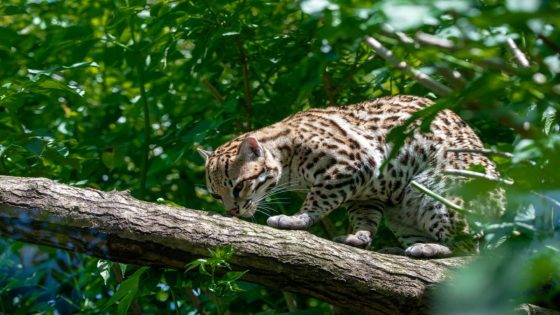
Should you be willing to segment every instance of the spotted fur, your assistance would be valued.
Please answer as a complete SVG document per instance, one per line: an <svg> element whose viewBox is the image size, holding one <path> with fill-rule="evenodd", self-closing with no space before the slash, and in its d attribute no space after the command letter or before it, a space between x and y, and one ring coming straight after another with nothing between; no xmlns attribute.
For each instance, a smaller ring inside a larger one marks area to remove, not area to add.
<svg viewBox="0 0 560 315"><path fill-rule="evenodd" d="M419 121L409 126L412 133L396 155L381 172L380 167L388 158L392 145L385 140L392 128L400 126L415 112L431 104L429 99L404 95L383 98L344 107L330 107L323 109L313 109L298 113L270 126L244 134L222 145L214 152L200 151L206 161L206 177L208 190L221 201L228 212L236 216L252 216L265 195L277 185L306 190L307 194L299 212L292 216L280 215L269 217L267 224L280 229L306 229L342 205L347 208L352 231L349 235L338 237L336 241L359 247L369 246L382 217L404 247L407 255L417 257L449 256L461 246L471 250L476 246L475 242L463 242L469 231L464 219L450 208L413 188L409 183L413 180L451 199L460 206L464 202L451 194L452 184L467 180L443 174L444 169L464 170L473 165L483 165L487 175L497 176L494 164L481 154L446 152L448 148L482 149L482 143L470 127L450 110L440 111L430 125L431 132L423 133L418 130ZM484 196L472 202L486 203L486 210L499 212L503 208L502 191L496 190L491 198Z"/></svg>

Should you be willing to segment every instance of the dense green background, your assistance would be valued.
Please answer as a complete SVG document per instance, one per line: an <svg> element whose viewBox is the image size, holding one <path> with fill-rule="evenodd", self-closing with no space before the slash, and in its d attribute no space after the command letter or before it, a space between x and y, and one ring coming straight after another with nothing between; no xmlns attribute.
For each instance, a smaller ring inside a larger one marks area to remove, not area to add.
<svg viewBox="0 0 560 315"><path fill-rule="evenodd" d="M492 252L494 258L481 260L457 275L436 301L440 313L503 314L513 305L526 301L560 309L560 220L560 138L558 120L560 92L560 3L551 0L419 1L261 1L257 0L229 1L7 0L0 5L0 174L47 177L69 184L106 190L130 190L133 195L144 200L172 203L192 208L222 211L204 189L203 163L195 149L215 147L237 134L272 123L288 115L307 108L362 101L379 96L406 93L437 99L438 108L452 108L470 123L490 149L514 153L512 159L495 157L503 176L516 182L508 188L508 210L501 222L471 221L487 231L485 253ZM329 304L234 280L238 274L217 278L192 270L185 274L176 271L148 269L115 264L80 255L6 240L0 240L0 313L16 313L131 312L188 314L202 310L209 313L286 312L293 301L310 314L330 311ZM395 56L454 89L451 95L439 98L375 54L363 41L364 35L372 35L393 51ZM446 49L399 40L398 30L414 38L419 31L450 40L454 47ZM530 60L530 68L522 69L507 47L506 38L512 38ZM340 210L330 217L338 233L344 232L345 217ZM216 268L227 260L227 250L219 250L208 263ZM297 203L279 205L279 211L296 211ZM317 225L311 232L328 237L328 231ZM474 192L487 188L487 183L476 182ZM452 71L462 74L460 79L449 79Z"/></svg>

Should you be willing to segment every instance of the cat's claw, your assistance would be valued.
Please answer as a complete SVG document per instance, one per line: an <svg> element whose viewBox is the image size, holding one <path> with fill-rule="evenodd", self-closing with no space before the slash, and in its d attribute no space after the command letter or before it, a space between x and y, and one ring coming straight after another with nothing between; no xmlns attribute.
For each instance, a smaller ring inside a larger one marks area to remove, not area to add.
<svg viewBox="0 0 560 315"><path fill-rule="evenodd" d="M452 254L451 250L446 246L440 244L432 243L417 243L412 245L405 250L405 255L410 257L417 258L427 258L446 257Z"/></svg>
<svg viewBox="0 0 560 315"><path fill-rule="evenodd" d="M335 237L334 241L345 244L351 246L361 248L366 248L366 249L370 246L371 242L371 238L368 233L359 231L357 233Z"/></svg>
<svg viewBox="0 0 560 315"><path fill-rule="evenodd" d="M311 226L313 222L309 216L304 214L300 215L289 216L283 215L278 215L267 218L267 225L277 228L281 229L304 230Z"/></svg>

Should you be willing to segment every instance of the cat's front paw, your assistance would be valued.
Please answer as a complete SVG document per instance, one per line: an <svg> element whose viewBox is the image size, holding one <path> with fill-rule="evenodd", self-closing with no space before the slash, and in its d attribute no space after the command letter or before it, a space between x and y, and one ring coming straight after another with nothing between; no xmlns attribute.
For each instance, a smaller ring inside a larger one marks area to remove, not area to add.
<svg viewBox="0 0 560 315"><path fill-rule="evenodd" d="M345 235L334 238L334 241L345 244L350 246L367 249L370 245L372 240L371 239L370 235L366 232L358 231L357 233L353 234Z"/></svg>
<svg viewBox="0 0 560 315"><path fill-rule="evenodd" d="M313 222L310 217L304 214L299 215L290 216L282 215L278 215L267 218L267 225L277 228L282 229L304 230L311 226Z"/></svg>
<svg viewBox="0 0 560 315"><path fill-rule="evenodd" d="M405 255L410 257L417 258L429 258L446 257L452 254L451 250L446 246L440 244L434 243L417 243L412 245L405 250Z"/></svg>

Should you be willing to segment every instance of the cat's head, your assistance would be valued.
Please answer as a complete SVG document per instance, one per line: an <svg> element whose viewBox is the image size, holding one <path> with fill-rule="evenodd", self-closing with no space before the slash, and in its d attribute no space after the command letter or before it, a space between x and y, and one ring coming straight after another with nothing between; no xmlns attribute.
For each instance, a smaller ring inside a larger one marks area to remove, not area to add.
<svg viewBox="0 0 560 315"><path fill-rule="evenodd" d="M205 159L206 177L207 188L214 198L221 201L226 211L231 215L249 217L254 215L259 203L265 196L279 181L281 174L281 168L278 162L273 159L269 151L255 138L250 136L243 139L239 145L228 150L219 150L215 152L199 150L200 155Z"/></svg>

